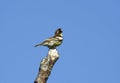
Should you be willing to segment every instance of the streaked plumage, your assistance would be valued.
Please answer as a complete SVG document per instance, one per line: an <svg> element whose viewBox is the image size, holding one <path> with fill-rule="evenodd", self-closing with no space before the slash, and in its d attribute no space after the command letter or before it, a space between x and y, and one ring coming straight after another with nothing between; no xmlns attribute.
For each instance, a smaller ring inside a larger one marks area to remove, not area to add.
<svg viewBox="0 0 120 83"><path fill-rule="evenodd" d="M35 47L40 46L47 46L48 48L53 49L62 44L63 39L62 32L62 31L59 27L55 32L54 36L50 38L46 39L46 40L39 44L35 45Z"/></svg>

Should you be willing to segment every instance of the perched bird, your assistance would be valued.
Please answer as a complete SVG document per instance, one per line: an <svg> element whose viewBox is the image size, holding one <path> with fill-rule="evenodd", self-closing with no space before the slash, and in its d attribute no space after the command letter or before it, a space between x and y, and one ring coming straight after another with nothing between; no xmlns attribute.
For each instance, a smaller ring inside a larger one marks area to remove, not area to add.
<svg viewBox="0 0 120 83"><path fill-rule="evenodd" d="M60 29L62 28L58 28L55 32L54 36L47 39L41 43L36 45L35 46L35 47L40 46L46 46L50 49L54 49L58 46L62 44L63 38L62 32L64 32Z"/></svg>

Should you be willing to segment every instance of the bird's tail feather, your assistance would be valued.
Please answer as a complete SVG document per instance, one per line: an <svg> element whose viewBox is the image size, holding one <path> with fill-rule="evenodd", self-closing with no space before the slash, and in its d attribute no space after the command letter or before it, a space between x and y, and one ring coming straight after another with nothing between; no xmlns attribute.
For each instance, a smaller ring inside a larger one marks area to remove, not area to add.
<svg viewBox="0 0 120 83"><path fill-rule="evenodd" d="M38 44L33 47L37 47L41 45L42 44Z"/></svg>

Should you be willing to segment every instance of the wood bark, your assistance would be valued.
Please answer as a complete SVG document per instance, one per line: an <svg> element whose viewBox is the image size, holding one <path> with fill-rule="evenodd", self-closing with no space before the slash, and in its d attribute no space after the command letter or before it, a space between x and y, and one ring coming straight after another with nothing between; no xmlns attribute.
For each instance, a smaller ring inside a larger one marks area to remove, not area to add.
<svg viewBox="0 0 120 83"><path fill-rule="evenodd" d="M59 57L59 53L58 53L57 49L49 49L48 54L45 58L43 58L40 64L39 71L37 76L34 82L35 83L47 83L47 81L51 73L53 67L56 61L57 61Z"/></svg>

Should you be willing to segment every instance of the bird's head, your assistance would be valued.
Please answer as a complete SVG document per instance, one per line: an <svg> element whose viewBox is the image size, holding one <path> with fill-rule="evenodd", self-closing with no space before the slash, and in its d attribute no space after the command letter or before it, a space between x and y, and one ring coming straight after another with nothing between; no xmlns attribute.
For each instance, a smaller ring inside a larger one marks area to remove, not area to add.
<svg viewBox="0 0 120 83"><path fill-rule="evenodd" d="M62 37L63 36L62 33L63 32L61 28L58 28L55 32L55 36L59 36Z"/></svg>

